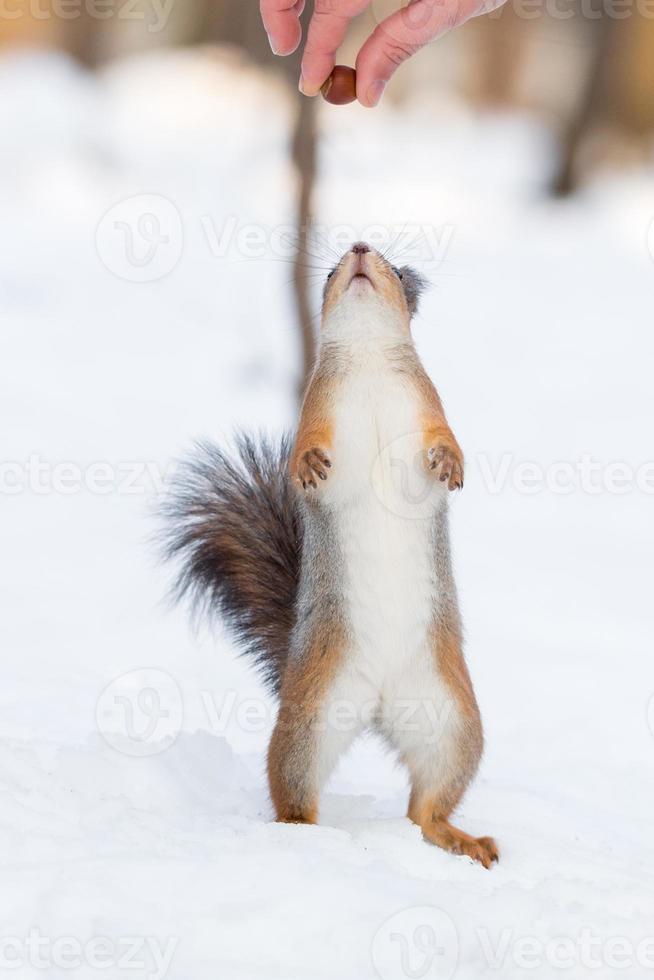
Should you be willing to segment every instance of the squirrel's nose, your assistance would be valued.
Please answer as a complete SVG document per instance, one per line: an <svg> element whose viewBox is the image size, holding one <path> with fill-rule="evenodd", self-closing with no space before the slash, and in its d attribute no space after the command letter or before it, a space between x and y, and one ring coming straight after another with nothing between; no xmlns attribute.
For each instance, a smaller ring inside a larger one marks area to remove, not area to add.
<svg viewBox="0 0 654 980"><path fill-rule="evenodd" d="M368 244L364 242L356 242L352 247L351 251L355 254L364 254L369 252L370 248Z"/></svg>

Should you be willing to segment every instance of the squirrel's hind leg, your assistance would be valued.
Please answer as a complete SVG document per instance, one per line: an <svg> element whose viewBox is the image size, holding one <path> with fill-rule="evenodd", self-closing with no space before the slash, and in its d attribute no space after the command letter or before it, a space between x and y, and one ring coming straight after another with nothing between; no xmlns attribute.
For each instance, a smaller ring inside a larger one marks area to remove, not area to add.
<svg viewBox="0 0 654 980"><path fill-rule="evenodd" d="M279 713L268 751L268 772L270 792L278 822L317 823L320 791L342 754L363 728L362 713L356 707L356 693L345 679L344 640L338 628L328 629L324 623L314 634L307 650L288 666L282 687ZM339 711L344 700L355 709L346 718Z"/></svg>
<svg viewBox="0 0 654 980"><path fill-rule="evenodd" d="M444 813L443 800L440 794L431 795L414 786L412 790L408 813L409 818L420 826L426 840L454 854L464 854L479 862L486 868L490 868L493 862L499 860L499 853L493 838L489 837L474 838L451 824Z"/></svg>
<svg viewBox="0 0 654 980"><path fill-rule="evenodd" d="M428 659L413 681L407 675L407 683L416 685L413 693L403 690L404 699L413 699L432 723L396 729L390 735L410 773L412 787L408 813L409 818L420 826L426 840L455 854L465 854L489 868L498 858L498 849L491 837L474 838L452 825L449 820L475 774L482 754L483 740L481 721L472 686L463 656L457 619L453 615L449 621L441 620L435 628L429 643Z"/></svg>

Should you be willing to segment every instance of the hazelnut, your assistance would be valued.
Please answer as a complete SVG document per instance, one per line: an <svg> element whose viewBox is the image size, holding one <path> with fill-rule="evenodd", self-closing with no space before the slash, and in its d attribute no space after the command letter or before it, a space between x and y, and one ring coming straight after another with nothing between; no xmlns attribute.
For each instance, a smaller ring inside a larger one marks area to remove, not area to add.
<svg viewBox="0 0 654 980"><path fill-rule="evenodd" d="M356 100L356 73L354 69L347 66L337 65L323 85L321 91L324 99L329 103L335 105L346 105Z"/></svg>

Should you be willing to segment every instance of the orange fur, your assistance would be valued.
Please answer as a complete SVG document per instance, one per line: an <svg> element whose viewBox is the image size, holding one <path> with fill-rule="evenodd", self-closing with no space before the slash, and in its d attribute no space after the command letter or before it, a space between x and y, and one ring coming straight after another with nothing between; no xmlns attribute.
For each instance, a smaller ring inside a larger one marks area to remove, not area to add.
<svg viewBox="0 0 654 980"><path fill-rule="evenodd" d="M296 483L303 483L302 467L306 467L306 456L317 448L327 455L332 448L333 426L331 416L331 410L333 382L328 369L323 365L319 365L310 380L305 394L295 441L290 460L290 474Z"/></svg>
<svg viewBox="0 0 654 980"><path fill-rule="evenodd" d="M454 853L466 854L488 867L499 857L495 843L490 837L475 838L454 827L448 820L477 770L483 747L481 720L462 649L461 632L455 598L450 606L445 598L445 607L438 612L432 635L432 652L436 669L457 707L457 725L447 767L437 778L424 763L424 748L408 749L403 758L413 780L407 816L420 826L427 840ZM316 607L307 650L289 664L283 680L279 715L269 748L268 770L271 795L279 821L313 823L318 819L318 806L321 736L317 728L330 687L344 656L345 636L341 623L325 619L325 611ZM327 478L333 441L332 406L337 395L338 378L343 369L324 349L306 391L290 464L291 478L305 488L318 486L318 480ZM412 350L397 357L396 369L408 378L418 394L420 405L419 422L427 466L451 490L463 486L464 461L462 451L447 421L438 392ZM351 283L356 272L365 272L378 294L402 313L409 333L410 316L406 297L397 275L379 254L350 252L342 258L328 287L322 315L326 316Z"/></svg>
<svg viewBox="0 0 654 980"><path fill-rule="evenodd" d="M406 298L399 279L384 258L375 251L370 251L362 256L355 255L349 252L344 255L336 268L334 276L330 283L323 307L323 318L327 315L349 286L355 270L359 268L368 275L374 288L389 304L398 309L404 318L407 334L410 330L409 323L410 318Z"/></svg>
<svg viewBox="0 0 654 980"><path fill-rule="evenodd" d="M442 403L434 385L419 363L412 373L412 380L419 394L423 408L421 420L421 427L423 434L423 448L425 452L428 466L437 478L447 483L449 490L462 489L464 476L464 459L462 451L447 421Z"/></svg>
<svg viewBox="0 0 654 980"><path fill-rule="evenodd" d="M453 826L448 819L460 801L479 764L483 748L483 736L479 712L468 670L463 656L460 625L456 616L447 610L433 629L433 649L437 670L457 705L464 723L457 746L458 754L453 778L436 792L430 787L421 785L420 780L412 773L412 788L408 811L409 818L419 826L427 840L453 853L467 855L487 868L500 857L494 839L489 837L475 838ZM411 759L406 760L411 772Z"/></svg>
<svg viewBox="0 0 654 980"><path fill-rule="evenodd" d="M453 826L441 813L439 800L412 792L408 814L409 818L421 827L424 837L432 843L454 854L464 854L479 862L486 868L490 868L493 862L499 860L499 853L494 840L490 837L475 838Z"/></svg>
<svg viewBox="0 0 654 980"><path fill-rule="evenodd" d="M268 751L268 774L271 797L276 811L277 820L285 822L313 823L317 821L319 788L316 777L320 734L316 729L327 692L341 662L344 643L342 631L338 626L323 621L316 627L310 649L303 653L301 662L288 668L280 695L280 709Z"/></svg>

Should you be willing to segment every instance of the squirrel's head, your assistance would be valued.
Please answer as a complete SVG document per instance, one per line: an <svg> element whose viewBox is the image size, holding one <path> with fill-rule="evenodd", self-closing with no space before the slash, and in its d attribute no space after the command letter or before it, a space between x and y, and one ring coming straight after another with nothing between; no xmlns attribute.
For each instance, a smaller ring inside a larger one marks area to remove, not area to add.
<svg viewBox="0 0 654 980"><path fill-rule="evenodd" d="M324 288L322 316L323 330L336 334L358 333L377 334L410 334L410 319L416 312L420 295L426 284L423 278L408 266L397 268L389 263L382 254L364 242L356 242L343 256L328 276Z"/></svg>

